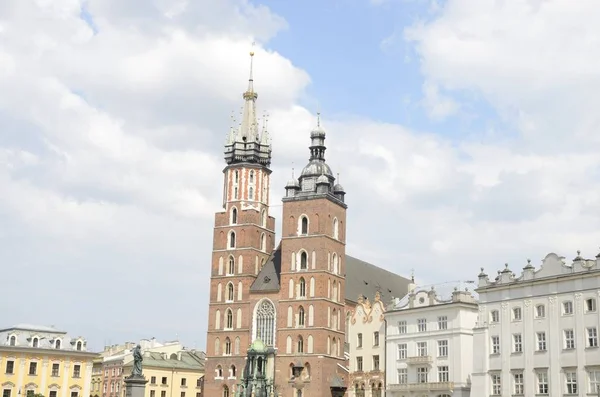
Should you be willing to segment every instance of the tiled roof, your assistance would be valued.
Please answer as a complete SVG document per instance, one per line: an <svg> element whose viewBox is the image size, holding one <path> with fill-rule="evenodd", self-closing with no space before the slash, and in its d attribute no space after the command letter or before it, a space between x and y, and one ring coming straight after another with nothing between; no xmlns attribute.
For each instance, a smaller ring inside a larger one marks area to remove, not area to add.
<svg viewBox="0 0 600 397"><path fill-rule="evenodd" d="M347 255L346 258L346 278L345 299L353 302L357 302L359 294L369 297L373 297L377 291L380 293L381 299L385 302L397 297L404 297L407 293L410 280L369 263ZM251 287L251 292L260 292L279 291L280 287L281 259L281 245L279 245L262 268Z"/></svg>
<svg viewBox="0 0 600 397"><path fill-rule="evenodd" d="M153 352L145 352L143 359L143 367L154 367L195 370L204 370L204 359L199 352L197 353L190 351L180 351L181 359L170 358L177 353L170 355L166 355L167 359L163 354L165 353ZM124 367L129 367L133 364L131 362Z"/></svg>

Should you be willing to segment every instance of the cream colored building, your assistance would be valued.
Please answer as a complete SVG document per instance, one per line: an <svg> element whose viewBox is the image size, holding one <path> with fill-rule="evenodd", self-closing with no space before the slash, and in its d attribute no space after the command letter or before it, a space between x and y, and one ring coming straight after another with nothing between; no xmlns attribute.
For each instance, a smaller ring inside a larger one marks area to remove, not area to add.
<svg viewBox="0 0 600 397"><path fill-rule="evenodd" d="M40 394L49 397L90 397L90 389L93 360L99 355L87 351L86 341L82 336L77 337L69 336L66 332L58 330L53 327L22 324L16 326L0 330L0 385L3 397L22 397Z"/></svg>
<svg viewBox="0 0 600 397"><path fill-rule="evenodd" d="M379 292L377 292L372 303L364 296L359 297L357 305L351 313L347 334L349 353L349 383L348 396L353 397L382 397L385 389L385 304L381 301Z"/></svg>
<svg viewBox="0 0 600 397"><path fill-rule="evenodd" d="M146 397L202 397L203 391L205 356L204 352L198 352L194 350L182 350L169 354L170 353L151 352L147 351L143 353L143 374L149 381L146 387ZM131 373L133 361L129 361L123 368L123 374L126 376Z"/></svg>

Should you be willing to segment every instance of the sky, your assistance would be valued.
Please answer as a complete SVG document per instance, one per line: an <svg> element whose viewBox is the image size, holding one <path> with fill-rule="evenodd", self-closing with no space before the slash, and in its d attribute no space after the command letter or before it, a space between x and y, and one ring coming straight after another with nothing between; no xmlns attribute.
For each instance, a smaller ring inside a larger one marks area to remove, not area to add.
<svg viewBox="0 0 600 397"><path fill-rule="evenodd" d="M315 0L295 1L263 0L0 0L0 261L5 299L0 300L2 326L24 323L51 325L86 338L91 349L142 338L179 339L190 348L204 349L214 212L221 210L223 147L232 112L238 114L247 84L251 44L255 41L254 76L259 112L267 112L273 144L272 215L279 219L285 182L308 161L309 134L319 110L327 136L327 160L348 192L347 253L408 277L413 269L419 285L475 280L481 266L491 275L508 264L518 275L529 257L537 268L549 251L573 259L577 250L590 259L600 252L600 52L600 2L560 0Z"/></svg>

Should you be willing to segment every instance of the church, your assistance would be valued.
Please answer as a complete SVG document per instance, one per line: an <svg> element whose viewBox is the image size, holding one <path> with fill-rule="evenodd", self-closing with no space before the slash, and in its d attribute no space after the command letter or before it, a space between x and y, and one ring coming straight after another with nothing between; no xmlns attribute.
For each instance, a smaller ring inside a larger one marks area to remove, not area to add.
<svg viewBox="0 0 600 397"><path fill-rule="evenodd" d="M257 95L252 76L252 60L255 53L250 53L250 78L245 92L241 123L227 134L224 151L223 211L215 214L206 356L204 395L211 397L343 396L348 385L348 370L346 348L346 331L350 312L362 296L373 296L377 293L386 300L404 296L408 291L409 280L359 259L346 255L346 191L337 181L326 160L325 131L317 118L315 127L307 137L310 159L298 177L287 182L283 200L281 240L276 243L275 220L269 209L272 146L266 126L259 127L256 108Z"/></svg>

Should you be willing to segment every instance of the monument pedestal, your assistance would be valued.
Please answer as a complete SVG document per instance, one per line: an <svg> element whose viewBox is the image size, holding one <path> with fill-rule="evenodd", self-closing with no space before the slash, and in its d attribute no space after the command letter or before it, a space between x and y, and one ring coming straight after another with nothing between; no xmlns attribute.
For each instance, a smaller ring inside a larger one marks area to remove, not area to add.
<svg viewBox="0 0 600 397"><path fill-rule="evenodd" d="M145 386L148 381L145 377L137 375L138 376L131 376L127 377L124 381L125 385L126 393L125 392L126 397L145 397Z"/></svg>

